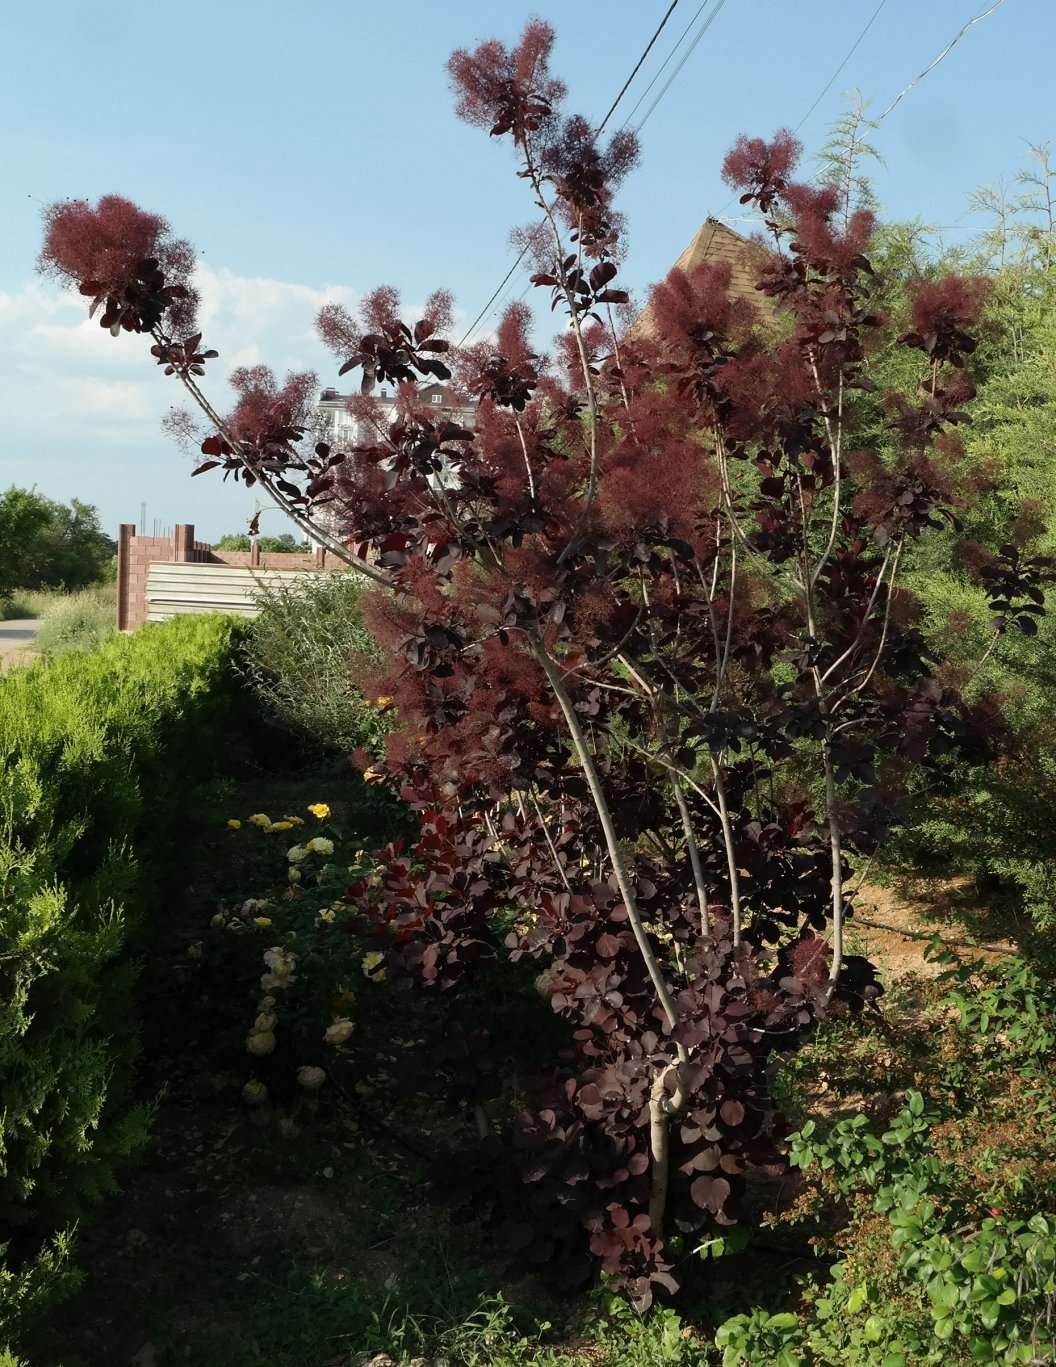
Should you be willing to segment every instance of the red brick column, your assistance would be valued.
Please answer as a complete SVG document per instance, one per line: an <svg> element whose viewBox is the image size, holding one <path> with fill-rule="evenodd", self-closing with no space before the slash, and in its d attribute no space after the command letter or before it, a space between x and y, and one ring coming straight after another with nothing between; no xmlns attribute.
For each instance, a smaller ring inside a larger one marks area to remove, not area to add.
<svg viewBox="0 0 1056 1367"><path fill-rule="evenodd" d="M174 533L174 546L172 560L177 563L187 563L192 561L194 557L194 527L190 524L177 524Z"/></svg>

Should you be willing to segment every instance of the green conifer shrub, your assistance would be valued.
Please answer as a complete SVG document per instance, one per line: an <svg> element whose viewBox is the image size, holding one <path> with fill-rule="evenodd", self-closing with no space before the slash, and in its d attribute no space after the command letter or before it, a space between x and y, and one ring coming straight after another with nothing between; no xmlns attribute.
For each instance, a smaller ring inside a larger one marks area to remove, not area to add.
<svg viewBox="0 0 1056 1367"><path fill-rule="evenodd" d="M178 831L186 786L210 772L234 721L237 684L231 662L239 626L220 617L189 617L112 639L92 654L75 653L12 672L0 681L0 1312L0 1341L17 1343L21 1327L70 1284L64 1233L115 1187L117 1171L144 1145L149 1115L131 1096L137 1044L135 956L145 943L151 905L157 904L157 860Z"/></svg>

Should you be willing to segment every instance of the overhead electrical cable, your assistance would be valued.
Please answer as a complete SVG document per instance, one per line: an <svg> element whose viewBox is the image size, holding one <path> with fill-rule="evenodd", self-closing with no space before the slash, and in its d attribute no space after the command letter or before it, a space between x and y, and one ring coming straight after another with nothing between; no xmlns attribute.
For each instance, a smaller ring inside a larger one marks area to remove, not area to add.
<svg viewBox="0 0 1056 1367"><path fill-rule="evenodd" d="M880 0L879 4L851 47L815 100L796 126L794 131L798 132L806 122L825 96L860 44L865 37L888 0Z"/></svg>
<svg viewBox="0 0 1056 1367"><path fill-rule="evenodd" d="M678 4L679 0L673 0L664 17L619 93L608 111L596 130L598 134L604 131L609 119L616 109L640 69Z"/></svg>
<svg viewBox="0 0 1056 1367"><path fill-rule="evenodd" d="M991 6L970 20L963 27L931 63L897 95L895 99L883 112L879 117L878 122L890 114L908 92L921 81L940 63L967 32L975 25L991 15L1003 4L1005 0L997 0Z"/></svg>
<svg viewBox="0 0 1056 1367"><path fill-rule="evenodd" d="M700 15L712 0L702 0L702 2L677 40L669 53L646 86L628 115L623 126L625 127L633 121L635 115L670 62L675 56L685 39L689 34Z"/></svg>
<svg viewBox="0 0 1056 1367"><path fill-rule="evenodd" d="M724 7L726 0L716 0L715 6L701 26L689 47L637 126L636 132L640 132L679 75L706 32Z"/></svg>
<svg viewBox="0 0 1056 1367"><path fill-rule="evenodd" d="M908 92L918 84L943 60L966 33L978 23L991 15L1003 4L1005 0L997 0L987 8L976 15L965 24L931 63L901 91L876 119L877 125L892 112ZM835 79L866 34L886 2L882 0L845 58L813 104L797 125L795 131L800 129L823 97L831 87ZM722 206L724 210L732 203L735 196ZM715 217L722 217L721 209Z"/></svg>
<svg viewBox="0 0 1056 1367"><path fill-rule="evenodd" d="M600 134L617 108L677 6L680 0L673 0L616 98L596 130ZM505 276L459 342L458 347L463 346L489 312L493 304L506 287L523 261L529 250L529 244L525 244ZM720 7L726 0L719 0Z"/></svg>

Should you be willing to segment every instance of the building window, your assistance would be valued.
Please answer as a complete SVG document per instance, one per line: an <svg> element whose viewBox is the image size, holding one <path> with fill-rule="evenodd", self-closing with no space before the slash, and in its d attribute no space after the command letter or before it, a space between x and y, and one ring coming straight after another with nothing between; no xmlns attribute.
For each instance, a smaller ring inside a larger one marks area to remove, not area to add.
<svg viewBox="0 0 1056 1367"><path fill-rule="evenodd" d="M439 404L443 402L443 394L433 394L431 397L431 402L434 404Z"/></svg>

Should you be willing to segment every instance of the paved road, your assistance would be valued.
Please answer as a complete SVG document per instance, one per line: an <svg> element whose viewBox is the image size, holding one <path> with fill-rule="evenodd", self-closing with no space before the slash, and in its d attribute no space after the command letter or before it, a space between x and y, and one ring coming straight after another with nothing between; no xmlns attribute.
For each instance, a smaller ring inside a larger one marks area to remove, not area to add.
<svg viewBox="0 0 1056 1367"><path fill-rule="evenodd" d="M31 652L40 623L38 619L16 619L0 622L0 669L18 662Z"/></svg>

